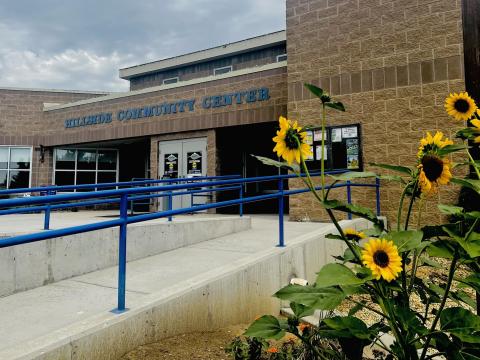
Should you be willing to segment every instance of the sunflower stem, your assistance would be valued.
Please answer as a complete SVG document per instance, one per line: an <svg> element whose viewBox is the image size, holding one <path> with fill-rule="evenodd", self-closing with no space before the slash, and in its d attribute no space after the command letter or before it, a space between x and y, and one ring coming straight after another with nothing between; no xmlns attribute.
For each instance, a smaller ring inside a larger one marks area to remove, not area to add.
<svg viewBox="0 0 480 360"><path fill-rule="evenodd" d="M475 163L475 161L471 155L471 154L467 147L466 151L470 161L471 165L474 169L479 180L480 180L480 172Z"/></svg>
<svg viewBox="0 0 480 360"><path fill-rule="evenodd" d="M415 194L418 188L418 178L415 182L412 193L406 219L404 229L405 231L406 229L407 231L410 220L410 216L412 211L413 205L415 201Z"/></svg>
<svg viewBox="0 0 480 360"><path fill-rule="evenodd" d="M409 183L404 189L401 195L400 199L399 206L397 214L397 231L399 231L401 230L400 226L401 222L401 217L403 206L403 205L407 190L411 183Z"/></svg>
<svg viewBox="0 0 480 360"><path fill-rule="evenodd" d="M458 251L456 248L450 267L449 274L446 286L444 295L433 322L432 323L427 339L425 340L424 347L420 356L420 360L424 360L431 340L435 331L436 326L439 320L449 294L450 288L452 284L453 279L456 268L456 264L458 259Z"/></svg>
<svg viewBox="0 0 480 360"><path fill-rule="evenodd" d="M322 195L323 199L325 199L325 168L324 161L325 141L325 133L326 113L326 108L325 103L322 102L322 122L321 126L322 130L322 138L321 145L322 143L321 156L321 175Z"/></svg>

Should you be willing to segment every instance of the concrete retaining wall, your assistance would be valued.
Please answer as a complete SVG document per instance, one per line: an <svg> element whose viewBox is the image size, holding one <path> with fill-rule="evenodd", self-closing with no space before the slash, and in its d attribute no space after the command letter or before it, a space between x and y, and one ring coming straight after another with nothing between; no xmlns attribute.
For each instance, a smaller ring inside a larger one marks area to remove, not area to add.
<svg viewBox="0 0 480 360"><path fill-rule="evenodd" d="M118 263L118 227L63 237L0 249L0 296L8 295L97 270L113 266ZM133 224L128 226L127 235L127 261L135 260L160 253L251 228L251 222L249 217L219 217L190 220L175 220L171 223L151 223Z"/></svg>
<svg viewBox="0 0 480 360"><path fill-rule="evenodd" d="M336 232L333 226L325 226L319 230L291 240L286 248L272 248L232 263L228 266L205 273L156 294L152 294L143 304L121 315L102 314L88 321L76 324L23 345L23 349L11 349L0 354L12 359L62 359L67 360L90 359L116 359L140 345L157 341L170 336L187 332L211 330L231 324L252 322L257 315L268 314L278 315L282 304L271 295L288 283L291 277L305 277L312 283L315 279L315 273L326 263L332 261L332 255L343 254L344 247L342 241L325 239L325 234ZM343 221L341 226L362 229L369 227L365 220L358 219L351 221ZM24 355L18 358L19 353Z"/></svg>

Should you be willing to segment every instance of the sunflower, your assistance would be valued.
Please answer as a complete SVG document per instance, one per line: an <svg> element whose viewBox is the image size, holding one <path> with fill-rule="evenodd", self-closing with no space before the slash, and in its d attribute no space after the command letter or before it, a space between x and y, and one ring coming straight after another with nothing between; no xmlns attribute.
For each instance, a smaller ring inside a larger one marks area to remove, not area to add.
<svg viewBox="0 0 480 360"><path fill-rule="evenodd" d="M313 154L312 153L309 145L305 143L306 133L298 125L296 121L293 123L289 120L281 116L279 120L280 128L277 132L277 136L272 139L276 144L273 150L275 152L290 164L294 161L300 164L302 156L304 160Z"/></svg>
<svg viewBox="0 0 480 360"><path fill-rule="evenodd" d="M474 140L475 143L480 143L480 120L476 119L472 120L471 121L472 126L474 129L475 135L477 135L477 134L479 135L475 137Z"/></svg>
<svg viewBox="0 0 480 360"><path fill-rule="evenodd" d="M443 148L448 145L453 145L453 141L446 138L443 141L443 133L437 131L433 137L429 131L426 136L420 140L420 145L419 150L417 155L420 159L426 154L431 152L435 152L438 150Z"/></svg>
<svg viewBox="0 0 480 360"><path fill-rule="evenodd" d="M437 191L438 185L444 185L448 184L452 176L450 169L449 161L438 156L434 154L427 154L422 157L420 165L418 167L420 171L419 178L419 183L421 191L426 194L433 193Z"/></svg>
<svg viewBox="0 0 480 360"><path fill-rule="evenodd" d="M357 232L356 230L349 228L345 229L344 228L343 232L347 239L350 240L358 241L367 237L365 235L363 232Z"/></svg>
<svg viewBox="0 0 480 360"><path fill-rule="evenodd" d="M397 278L402 269L401 264L401 257L400 257L396 246L392 242L385 239L377 239L373 238L367 243L366 243L362 252L362 258L363 264L371 270L377 281L382 278L389 282Z"/></svg>
<svg viewBox="0 0 480 360"><path fill-rule="evenodd" d="M452 116L457 120L461 121L465 121L471 118L477 110L477 107L474 100L469 96L467 92L462 92L458 94L457 93L451 94L446 98L445 103L445 108L448 114Z"/></svg>

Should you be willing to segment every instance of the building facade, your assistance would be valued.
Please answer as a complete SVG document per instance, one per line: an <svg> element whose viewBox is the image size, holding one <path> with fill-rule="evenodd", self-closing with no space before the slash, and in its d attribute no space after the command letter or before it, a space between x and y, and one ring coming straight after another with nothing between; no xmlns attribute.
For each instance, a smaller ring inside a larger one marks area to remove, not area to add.
<svg viewBox="0 0 480 360"><path fill-rule="evenodd" d="M271 139L274 135L280 114L307 125L319 126L320 105L303 86L305 82L317 84L346 105L347 113L329 113L327 144L327 168L332 169L370 170L373 162L414 164L419 139L428 131L442 130L452 137L454 130L442 107L448 93L465 89L462 25L462 2L449 0L287 0L286 31L281 31L201 51L119 70L120 77L130 82L130 92L114 94L39 90L0 89L0 187L7 188L55 184L59 185L125 181L135 179L237 174L244 176L272 175L278 171L261 164L249 154L273 157ZM322 220L325 216L309 195L293 197L288 207L293 220ZM381 184L382 213L393 218L400 187L386 182ZM374 206L373 192L354 191L353 199L367 206ZM318 130L309 134L314 156L310 163L312 170L318 167ZM268 192L271 185L250 185L245 190L247 196ZM439 194L437 200L455 202L457 191L449 188ZM265 205L250 205L250 212L276 212L273 202ZM288 185L292 188L302 185L293 179Z"/></svg>

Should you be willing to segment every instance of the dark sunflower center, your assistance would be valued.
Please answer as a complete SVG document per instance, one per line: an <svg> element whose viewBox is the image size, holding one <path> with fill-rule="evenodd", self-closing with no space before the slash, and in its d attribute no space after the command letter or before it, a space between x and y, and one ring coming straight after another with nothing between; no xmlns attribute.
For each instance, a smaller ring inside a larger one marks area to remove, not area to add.
<svg viewBox="0 0 480 360"><path fill-rule="evenodd" d="M443 169L443 163L441 159L435 156L431 155L425 155L422 160L423 170L425 174L425 175L429 181L435 181L441 176Z"/></svg>
<svg viewBox="0 0 480 360"><path fill-rule="evenodd" d="M285 143L288 149L297 149L299 148L299 144L300 138L298 133L297 131L291 128L287 130L285 138Z"/></svg>
<svg viewBox="0 0 480 360"><path fill-rule="evenodd" d="M348 234L346 235L347 239L356 241L360 240L360 236L356 234Z"/></svg>
<svg viewBox="0 0 480 360"><path fill-rule="evenodd" d="M462 99L458 99L454 104L454 107L458 112L465 113L469 110L470 106L468 102L466 100Z"/></svg>
<svg viewBox="0 0 480 360"><path fill-rule="evenodd" d="M378 266L384 268L388 266L389 262L389 258L386 252L382 250L378 250L374 253L373 257L374 263Z"/></svg>

